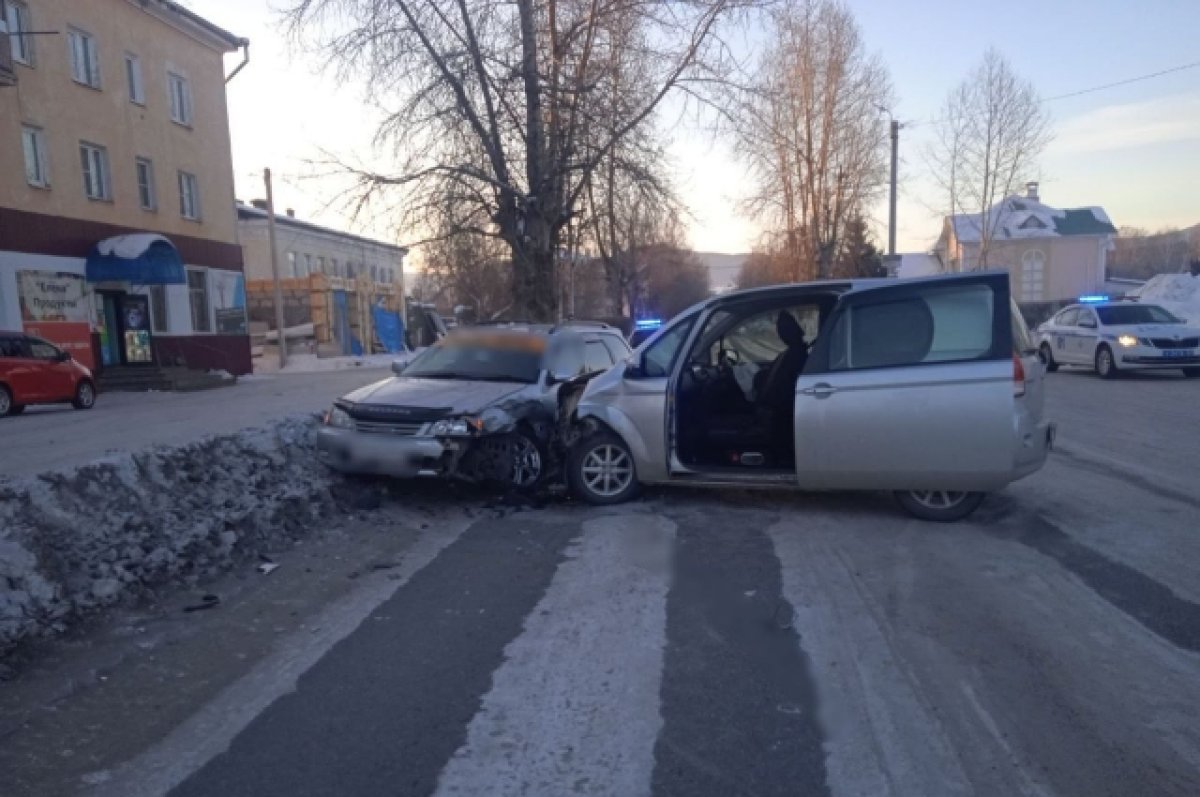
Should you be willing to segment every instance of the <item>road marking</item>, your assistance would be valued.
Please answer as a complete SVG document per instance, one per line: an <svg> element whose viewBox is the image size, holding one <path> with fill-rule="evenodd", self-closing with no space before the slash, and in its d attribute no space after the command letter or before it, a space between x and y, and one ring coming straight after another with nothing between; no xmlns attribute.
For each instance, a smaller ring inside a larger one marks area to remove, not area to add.
<svg viewBox="0 0 1200 797"><path fill-rule="evenodd" d="M823 519L813 512L802 525L793 521L778 522L768 529L782 568L784 597L794 606L795 627L809 656L817 689L820 720L825 732L827 784L834 797L882 797L886 795L971 795L973 790L937 718L895 652L882 619L875 616L877 609L855 580L852 569L824 539Z"/></svg>
<svg viewBox="0 0 1200 797"><path fill-rule="evenodd" d="M84 778L102 784L87 793L95 797L157 797L167 793L228 748L233 739L278 698L295 690L297 680L341 640L351 634L377 607L393 595L467 529L472 521L465 519L439 523L437 529L423 535L405 552L401 566L361 580L362 587L342 597L307 625L316 631L295 634L242 678L233 683L153 747L111 771L92 772Z"/></svg>
<svg viewBox="0 0 1200 797"><path fill-rule="evenodd" d="M675 524L661 517L625 514L587 521L580 539L572 545L545 595L526 620L523 633L506 647L506 662L493 673L493 685L468 730L467 741L448 762L439 781L438 795L562 795L571 793L608 794L629 797L649 794L655 741L662 726L659 694L666 640L666 599L670 584Z"/></svg>

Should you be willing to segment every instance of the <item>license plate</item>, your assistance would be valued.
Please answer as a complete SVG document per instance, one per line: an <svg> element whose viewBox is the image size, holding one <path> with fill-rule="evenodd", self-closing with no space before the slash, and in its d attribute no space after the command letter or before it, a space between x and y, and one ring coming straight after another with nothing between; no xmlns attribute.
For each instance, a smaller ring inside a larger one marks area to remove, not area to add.
<svg viewBox="0 0 1200 797"><path fill-rule="evenodd" d="M1164 350L1163 353L1164 357L1169 358L1191 358L1196 356L1195 350L1185 349L1178 349L1176 350Z"/></svg>

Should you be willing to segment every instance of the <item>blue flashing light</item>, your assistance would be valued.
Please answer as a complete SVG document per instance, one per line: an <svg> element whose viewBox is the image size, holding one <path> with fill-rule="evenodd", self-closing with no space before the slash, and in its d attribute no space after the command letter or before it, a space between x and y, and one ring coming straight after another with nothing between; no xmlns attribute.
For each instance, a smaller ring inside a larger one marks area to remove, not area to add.
<svg viewBox="0 0 1200 797"><path fill-rule="evenodd" d="M1110 297L1106 295L1084 295L1077 298L1080 303L1096 303L1110 301Z"/></svg>
<svg viewBox="0 0 1200 797"><path fill-rule="evenodd" d="M647 319L640 319L635 322L635 328L638 330L652 330L660 328L664 322L660 319L656 318L651 318Z"/></svg>

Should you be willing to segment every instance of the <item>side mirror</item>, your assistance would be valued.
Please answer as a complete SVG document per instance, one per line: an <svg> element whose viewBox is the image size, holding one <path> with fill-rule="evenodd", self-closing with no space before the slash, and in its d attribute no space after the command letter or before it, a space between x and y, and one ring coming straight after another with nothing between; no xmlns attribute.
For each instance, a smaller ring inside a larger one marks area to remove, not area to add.
<svg viewBox="0 0 1200 797"><path fill-rule="evenodd" d="M1080 322L1079 326L1083 328L1096 329L1097 325L1095 321L1090 319L1086 319Z"/></svg>
<svg viewBox="0 0 1200 797"><path fill-rule="evenodd" d="M396 375L402 375L402 374L407 366L407 362L396 360L392 362L391 367L392 372Z"/></svg>
<svg viewBox="0 0 1200 797"><path fill-rule="evenodd" d="M554 370L546 372L547 385L553 385L568 382L580 374L577 373L569 373L563 370Z"/></svg>
<svg viewBox="0 0 1200 797"><path fill-rule="evenodd" d="M72 356L69 352L65 351L59 351L55 358L54 358L56 362L66 362L71 360Z"/></svg>

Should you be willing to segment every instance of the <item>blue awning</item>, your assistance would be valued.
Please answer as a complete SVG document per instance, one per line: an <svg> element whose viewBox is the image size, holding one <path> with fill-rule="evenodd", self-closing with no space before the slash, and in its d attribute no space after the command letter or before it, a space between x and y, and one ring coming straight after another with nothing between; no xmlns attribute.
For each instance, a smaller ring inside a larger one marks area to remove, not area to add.
<svg viewBox="0 0 1200 797"><path fill-rule="evenodd" d="M183 262L174 245L164 236L152 234L133 234L106 239L96 244L89 253L86 260L86 278L88 282L120 281L138 285L186 284L186 275Z"/></svg>

